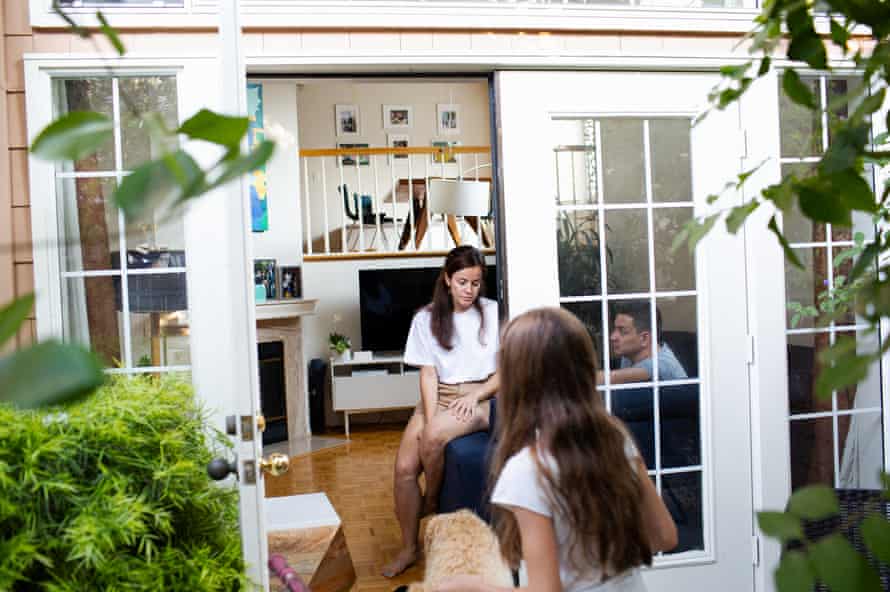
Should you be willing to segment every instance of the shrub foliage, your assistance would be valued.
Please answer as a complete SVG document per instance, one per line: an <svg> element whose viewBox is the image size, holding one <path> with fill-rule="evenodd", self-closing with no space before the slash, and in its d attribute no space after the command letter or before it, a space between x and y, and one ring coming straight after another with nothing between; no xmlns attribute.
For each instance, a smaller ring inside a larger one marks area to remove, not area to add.
<svg viewBox="0 0 890 592"><path fill-rule="evenodd" d="M206 474L206 465L226 444L222 434L210 432L189 383L177 378L116 378L79 404L32 411L0 405L0 590L231 590L246 587L238 528L237 490L213 484Z"/></svg>

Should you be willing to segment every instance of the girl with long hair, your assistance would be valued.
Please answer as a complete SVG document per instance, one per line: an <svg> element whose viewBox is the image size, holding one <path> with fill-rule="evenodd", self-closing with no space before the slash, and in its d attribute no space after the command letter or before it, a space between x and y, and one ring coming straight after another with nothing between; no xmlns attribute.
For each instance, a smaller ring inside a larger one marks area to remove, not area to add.
<svg viewBox="0 0 890 592"><path fill-rule="evenodd" d="M655 488L627 431L607 412L596 389L596 357L592 341L582 323L570 313L558 308L541 308L524 313L510 322L503 333L499 362L500 388L498 400L497 443L492 465L492 476L496 481L492 493L494 525L505 558L515 567L524 558L528 577L528 591L567 591L636 592L645 590L638 567L651 564L653 553L673 548L677 542L677 528ZM441 584L439 592L495 590L475 577L459 576Z"/></svg>
<svg viewBox="0 0 890 592"><path fill-rule="evenodd" d="M490 397L498 390L497 357L499 326L497 302L483 297L485 262L480 252L472 246L459 246L449 253L435 285L432 302L415 314L407 341L404 358L405 363L420 367L420 401L404 432L397 455L394 472L394 490L395 512L401 528L403 546L396 558L382 569L383 576L391 577L400 573L416 560L418 553L418 530L421 517L435 512L443 474L444 446L454 438L488 428ZM422 496L418 481L421 471L425 476L426 487Z"/></svg>

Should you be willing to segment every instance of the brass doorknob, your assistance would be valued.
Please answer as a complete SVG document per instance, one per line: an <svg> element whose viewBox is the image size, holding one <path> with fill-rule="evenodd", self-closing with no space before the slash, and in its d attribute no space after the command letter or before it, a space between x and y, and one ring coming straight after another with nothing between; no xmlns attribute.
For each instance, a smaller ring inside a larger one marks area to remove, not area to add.
<svg viewBox="0 0 890 592"><path fill-rule="evenodd" d="M289 458L287 455L279 453L272 453L268 457L259 459L260 468L264 472L276 477L285 474L289 468Z"/></svg>
<svg viewBox="0 0 890 592"><path fill-rule="evenodd" d="M266 425L266 421L265 416L261 414L256 417L257 424L257 428L258 432L262 433L265 431Z"/></svg>

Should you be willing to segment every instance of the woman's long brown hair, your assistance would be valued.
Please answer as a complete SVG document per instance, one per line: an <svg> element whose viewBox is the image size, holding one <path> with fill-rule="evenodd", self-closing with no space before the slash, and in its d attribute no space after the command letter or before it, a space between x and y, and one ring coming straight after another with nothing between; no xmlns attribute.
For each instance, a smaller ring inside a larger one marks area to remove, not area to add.
<svg viewBox="0 0 890 592"><path fill-rule="evenodd" d="M453 348L454 325L453 318L454 306L449 288L446 282L446 277L450 279L455 273L463 269L474 267L479 267L482 273L480 291L473 305L479 312L481 319L479 334L480 343L483 343L485 324L484 312L481 305L480 300L484 295L485 277L485 262L479 250L469 245L464 245L452 249L447 256L444 264L435 284L432 301L428 307L431 312L431 331L442 348L449 351Z"/></svg>
<svg viewBox="0 0 890 592"><path fill-rule="evenodd" d="M626 454L626 433L607 412L596 389L596 358L593 344L583 324L570 313L558 308L541 308L524 313L508 324L502 337L499 358L500 388L497 413L497 444L491 468L491 479L496 481L508 459L527 446L532 448L543 487L554 510L570 527L568 558L575 573L582 577L594 568L600 568L605 579L642 564L651 564L652 556L642 517L642 486ZM521 555L520 537L515 517L506 509L493 505L494 526L505 558L513 565L517 565Z"/></svg>

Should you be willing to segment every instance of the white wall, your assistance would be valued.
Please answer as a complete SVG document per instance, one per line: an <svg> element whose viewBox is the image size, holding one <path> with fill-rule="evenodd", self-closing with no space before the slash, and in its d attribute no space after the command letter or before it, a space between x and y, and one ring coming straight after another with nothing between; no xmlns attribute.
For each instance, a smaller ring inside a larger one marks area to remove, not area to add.
<svg viewBox="0 0 890 592"><path fill-rule="evenodd" d="M269 258L277 260L278 265L299 265L302 261L302 255L300 174L296 140L298 127L297 84L293 81L250 80L262 84L264 108L264 128L266 137L277 141L277 150L266 166L269 231L253 233L253 258Z"/></svg>
<svg viewBox="0 0 890 592"><path fill-rule="evenodd" d="M461 145L490 146L490 117L487 79L397 79L333 80L328 79L302 80L299 84L298 101L300 146L305 149L336 148L339 143L367 144L371 147L388 147L388 134L408 135L410 146L430 147L433 140L459 141ZM322 185L320 158L311 158L308 171L311 200L311 235L316 238L324 234L324 202L316 197L324 190L327 197L329 228L340 228L343 198L337 188L341 181L336 159L325 156L325 181ZM343 167L344 179L351 193L375 195L385 204L391 199L393 177L408 178L407 159L397 160L394 169L386 156L376 156L369 166ZM436 106L441 103L458 103L460 110L460 134L442 135L437 134ZM359 135L336 137L335 107L339 104L357 105L359 115ZM383 127L383 105L409 105L414 109L411 129L388 130ZM441 170L427 155L414 155L411 161L413 178L441 174ZM464 155L460 163L464 171L474 166L473 155ZM457 166L445 167L445 176L457 175ZM479 170L480 177L492 176L489 168ZM488 162L490 157L480 155L479 163ZM359 184L356 168L360 171L362 178ZM406 211L397 211L397 216L404 216Z"/></svg>

